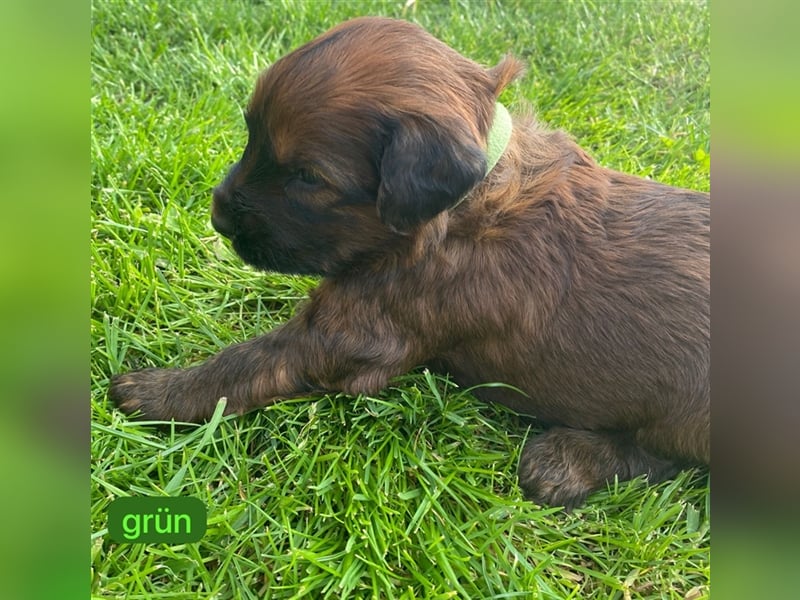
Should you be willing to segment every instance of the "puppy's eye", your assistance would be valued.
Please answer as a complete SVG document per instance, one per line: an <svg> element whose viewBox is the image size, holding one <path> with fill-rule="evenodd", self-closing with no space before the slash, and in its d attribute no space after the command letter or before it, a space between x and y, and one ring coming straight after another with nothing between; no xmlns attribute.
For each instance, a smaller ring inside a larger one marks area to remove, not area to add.
<svg viewBox="0 0 800 600"><path fill-rule="evenodd" d="M291 176L293 180L301 182L308 185L317 185L321 183L320 178L310 171L306 169L301 168L293 170Z"/></svg>

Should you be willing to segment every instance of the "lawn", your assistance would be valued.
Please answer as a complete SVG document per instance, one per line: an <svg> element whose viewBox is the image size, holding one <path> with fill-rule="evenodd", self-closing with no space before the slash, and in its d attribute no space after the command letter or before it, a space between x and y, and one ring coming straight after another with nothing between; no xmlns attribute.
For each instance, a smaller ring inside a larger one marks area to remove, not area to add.
<svg viewBox="0 0 800 600"><path fill-rule="evenodd" d="M543 121L570 132L603 165L684 187L709 190L710 114L709 7L701 2L433 2L261 2L242 0L211 2L118 2L94 0L92 32L92 222L91 329L92 359L91 526L92 594L104 598L549 598L670 598L692 600L709 597L709 475L696 469L654 487L640 480L608 486L571 514L525 502L516 483L516 463L526 436L536 434L536 425L502 407L480 403L445 377L418 368L375 397L324 396L285 402L243 417L218 418L203 426L159 429L126 420L104 396L111 374L143 366L181 366L199 362L225 346L256 335L290 318L316 280L261 272L245 267L209 224L210 190L239 156L247 136L241 114L258 72L288 51L344 19L361 14L384 14L414 20L466 55L489 66L509 51L526 60L528 73L501 97L510 108L532 106ZM117 497L166 495L199 497L208 507L208 530L200 542L182 545L117 544L107 539L108 504Z"/></svg>

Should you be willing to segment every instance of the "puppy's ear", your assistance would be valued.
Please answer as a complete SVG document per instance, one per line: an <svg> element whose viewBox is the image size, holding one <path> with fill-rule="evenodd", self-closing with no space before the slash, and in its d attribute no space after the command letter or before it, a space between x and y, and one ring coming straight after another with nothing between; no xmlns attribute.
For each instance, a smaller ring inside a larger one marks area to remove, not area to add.
<svg viewBox="0 0 800 600"><path fill-rule="evenodd" d="M406 119L395 128L390 141L384 151L380 167L381 181L377 196L377 208L382 221L396 231L407 232L455 204L478 182L484 177L487 157L464 124L450 123L446 125L428 120L416 120Z"/></svg>

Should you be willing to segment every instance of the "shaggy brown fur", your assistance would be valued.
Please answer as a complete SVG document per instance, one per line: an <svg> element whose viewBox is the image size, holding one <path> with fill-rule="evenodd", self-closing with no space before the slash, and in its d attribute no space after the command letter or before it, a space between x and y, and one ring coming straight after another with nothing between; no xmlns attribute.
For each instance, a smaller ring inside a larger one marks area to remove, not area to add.
<svg viewBox="0 0 800 600"><path fill-rule="evenodd" d="M344 23L278 61L260 77L246 115L250 137L242 158L214 193L212 222L247 262L264 269L326 276L301 313L265 336L228 348L197 367L180 370L149 369L114 377L109 394L124 412L140 411L148 418L199 421L209 417L219 397L227 397L229 412L243 413L282 399L326 390L373 394L391 379L422 363L447 372L464 386L502 381L524 392L494 387L476 393L554 426L527 444L519 465L520 484L527 496L539 502L573 506L609 480L647 474L653 479L668 477L684 465L709 462L709 195L675 188L601 168L564 133L545 130L531 118L515 117L511 142L496 167L486 176L485 143L498 93L521 72L521 64L509 57L487 71L408 22L364 17Z"/></svg>

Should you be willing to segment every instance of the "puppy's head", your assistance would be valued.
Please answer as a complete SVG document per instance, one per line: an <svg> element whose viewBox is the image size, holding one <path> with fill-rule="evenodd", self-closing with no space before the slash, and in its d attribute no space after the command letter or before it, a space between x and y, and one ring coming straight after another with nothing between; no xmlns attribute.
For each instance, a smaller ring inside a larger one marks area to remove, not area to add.
<svg viewBox="0 0 800 600"><path fill-rule="evenodd" d="M463 57L412 23L380 18L362 18L346 22L279 60L260 77L245 115L250 138L239 162L233 166L225 181L214 190L212 222L217 230L231 239L235 250L248 262L263 269L306 274L335 274L415 235L426 223L458 202L486 173L486 140L498 94L521 70L521 64L510 57L488 70Z"/></svg>

